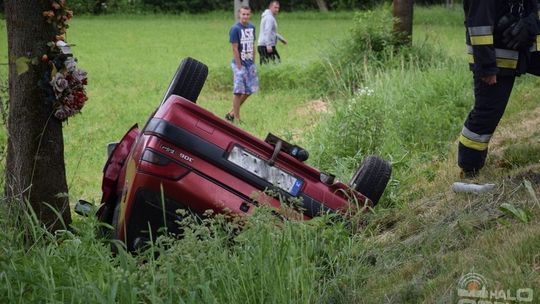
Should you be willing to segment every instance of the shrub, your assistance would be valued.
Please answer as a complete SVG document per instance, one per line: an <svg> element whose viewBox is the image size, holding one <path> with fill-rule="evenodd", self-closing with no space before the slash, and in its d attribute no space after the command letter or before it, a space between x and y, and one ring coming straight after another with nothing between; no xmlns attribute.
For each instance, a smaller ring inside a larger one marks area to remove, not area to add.
<svg viewBox="0 0 540 304"><path fill-rule="evenodd" d="M378 154L394 163L393 181L390 187L391 191L408 191L405 179L412 180L411 170L444 154L453 138L459 133L463 118L470 105L470 91L462 89L469 85L466 68L459 62L451 60L432 44L418 42L409 47L399 46L392 33L392 17L387 6L375 10L356 13L350 39L339 46L319 65L313 68L314 75L323 75L319 80L320 90L336 100L332 105L331 114L311 133L309 149L315 152L311 161L324 170L334 171L341 180L348 180L363 158L371 154Z"/></svg>
<svg viewBox="0 0 540 304"><path fill-rule="evenodd" d="M91 14L114 13L128 13L139 12L144 9L141 0L74 0L68 0L68 6L73 10L75 14Z"/></svg>
<svg viewBox="0 0 540 304"><path fill-rule="evenodd" d="M375 73L379 70L384 70L399 67L403 64L424 68L444 57L443 53L430 44L425 43L420 45L406 46L400 45L393 32L393 18L391 14L391 9L387 6L381 6L373 10L363 11L355 13L354 21L350 36L347 40L338 42L332 49L326 50L326 54L320 63L314 65L308 69L308 78L313 79L317 85L314 89L320 94L338 96L349 98L359 89L359 85L364 82L367 75Z"/></svg>
<svg viewBox="0 0 540 304"><path fill-rule="evenodd" d="M406 57L396 57L396 60L407 68L393 68L381 71L365 66L363 70L371 74L363 77L363 81L357 84L358 88L351 97L334 102L332 113L310 134L308 150L315 152L311 160L324 170L334 171L343 180L347 180L360 163L362 159L371 154L378 154L394 163L393 177L397 182L412 177L411 171L423 164L444 155L449 148L449 144L459 133L463 119L470 106L470 93L467 89L470 80L460 62L447 61L429 68L421 67L411 62L407 67ZM407 187L403 184L401 189L394 191L407 191Z"/></svg>
<svg viewBox="0 0 540 304"><path fill-rule="evenodd" d="M180 1L172 0L142 0L142 4L153 9L165 12L169 12L178 13L182 12L195 13L202 13L211 11L216 10L221 10L228 9L232 10L233 2L231 1L223 1L213 0L209 1L195 0Z"/></svg>
<svg viewBox="0 0 540 304"><path fill-rule="evenodd" d="M352 30L351 40L346 46L349 50L350 59L355 60L355 54L363 54L367 53L376 56L382 55L385 50L393 47L396 43L393 32L393 19L390 13L390 9L386 6L376 10L372 10L356 13Z"/></svg>

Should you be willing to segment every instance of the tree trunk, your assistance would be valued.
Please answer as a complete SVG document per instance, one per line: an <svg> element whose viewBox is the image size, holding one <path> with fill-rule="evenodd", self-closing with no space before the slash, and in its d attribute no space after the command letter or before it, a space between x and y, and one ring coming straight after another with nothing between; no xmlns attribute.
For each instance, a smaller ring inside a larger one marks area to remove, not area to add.
<svg viewBox="0 0 540 304"><path fill-rule="evenodd" d="M328 12L328 7L325 0L316 0L317 6L318 6L320 11L323 12Z"/></svg>
<svg viewBox="0 0 540 304"><path fill-rule="evenodd" d="M249 8L249 0L234 0L234 17L237 22L239 19L238 13L240 8L243 6L248 6Z"/></svg>
<svg viewBox="0 0 540 304"><path fill-rule="evenodd" d="M406 44L410 45L412 41L413 10L413 0L393 0L393 15L395 19L394 26L394 32L398 40L402 44Z"/></svg>
<svg viewBox="0 0 540 304"><path fill-rule="evenodd" d="M65 172L62 123L53 116L52 105L46 103L38 83L49 70L47 64L37 61L29 65L28 71L19 75L14 60L21 57L38 58L47 51L47 42L54 41L55 31L52 25L45 22L42 12L50 9L50 1L22 0L6 0L5 4L8 39L9 75L9 94L10 98L8 124L8 138L5 193L8 200L16 210L25 208L25 201L29 203L40 220L51 231L64 228L62 221L69 226L71 219ZM61 214L61 220L45 203L49 204Z"/></svg>
<svg viewBox="0 0 540 304"><path fill-rule="evenodd" d="M452 9L454 4L454 1L452 0L446 0L446 6L448 9Z"/></svg>

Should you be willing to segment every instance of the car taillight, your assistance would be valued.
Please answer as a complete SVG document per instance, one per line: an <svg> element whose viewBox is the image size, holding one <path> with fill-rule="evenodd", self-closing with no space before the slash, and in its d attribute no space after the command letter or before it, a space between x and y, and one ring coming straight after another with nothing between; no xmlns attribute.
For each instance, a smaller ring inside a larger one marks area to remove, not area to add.
<svg viewBox="0 0 540 304"><path fill-rule="evenodd" d="M139 168L141 172L158 176L170 179L178 180L187 174L191 169L163 155L148 149L146 149L143 154Z"/></svg>

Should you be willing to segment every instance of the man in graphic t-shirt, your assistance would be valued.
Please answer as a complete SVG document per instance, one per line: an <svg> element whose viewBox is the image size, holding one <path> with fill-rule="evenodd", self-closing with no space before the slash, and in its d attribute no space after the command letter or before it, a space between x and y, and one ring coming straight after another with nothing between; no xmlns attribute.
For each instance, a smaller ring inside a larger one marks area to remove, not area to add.
<svg viewBox="0 0 540 304"><path fill-rule="evenodd" d="M232 45L233 59L231 62L231 66L233 73L234 82L233 89L233 101L232 110L224 116L226 119L232 122L240 120L240 107L251 94L257 92L259 86L255 63L255 53L254 49L255 35L255 26L250 22L251 8L244 6L239 9L239 22L233 25L229 33L229 41Z"/></svg>

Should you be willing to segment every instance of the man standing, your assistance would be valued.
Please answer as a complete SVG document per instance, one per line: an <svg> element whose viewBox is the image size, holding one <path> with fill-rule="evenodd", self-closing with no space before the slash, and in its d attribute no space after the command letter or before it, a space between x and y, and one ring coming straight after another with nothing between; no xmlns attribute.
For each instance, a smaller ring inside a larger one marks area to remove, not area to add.
<svg viewBox="0 0 540 304"><path fill-rule="evenodd" d="M277 33L277 22L275 18L279 12L280 6L279 1L271 1L268 8L263 13L261 18L260 29L260 33L258 43L258 52L260 56L260 65L267 63L271 60L275 62L276 58L280 63L280 57L277 51L276 46L278 40L282 42L283 44L287 45L287 40Z"/></svg>
<svg viewBox="0 0 540 304"><path fill-rule="evenodd" d="M537 52L539 47L536 43L538 32L538 9L536 0L496 0L490 1L464 0L463 4L465 15L466 37L470 68L473 73L475 103L465 122L459 138L458 155L458 164L462 171L462 177L470 178L476 176L485 163L489 142L504 112L512 90L516 77L528 71L531 65L530 59L532 52Z"/></svg>
<svg viewBox="0 0 540 304"><path fill-rule="evenodd" d="M258 90L258 79L256 71L254 46L255 38L255 26L249 22L251 15L251 8L244 6L239 9L239 22L233 25L229 33L229 41L232 45L233 59L231 63L233 74L234 83L233 88L233 100L232 111L226 114L225 118L231 122L240 121L240 107L250 95Z"/></svg>

